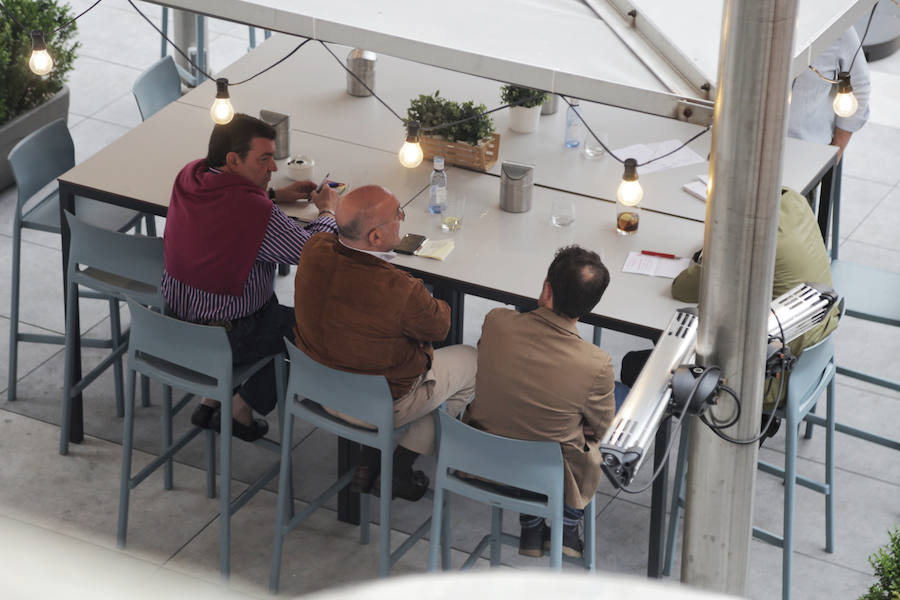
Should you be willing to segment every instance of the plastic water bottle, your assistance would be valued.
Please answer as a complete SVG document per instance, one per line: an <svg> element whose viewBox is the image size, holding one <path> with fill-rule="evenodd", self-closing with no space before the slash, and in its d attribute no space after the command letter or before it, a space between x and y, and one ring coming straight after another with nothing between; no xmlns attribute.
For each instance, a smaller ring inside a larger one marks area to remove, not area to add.
<svg viewBox="0 0 900 600"><path fill-rule="evenodd" d="M583 123L579 116L581 113L579 100L575 99L570 99L571 105L567 108L565 131L565 146L571 148L578 147L583 136Z"/></svg>
<svg viewBox="0 0 900 600"><path fill-rule="evenodd" d="M447 176L444 170L444 158L440 156L434 156L434 169L430 177L429 202L429 209L432 214L439 214L443 212L447 205Z"/></svg>

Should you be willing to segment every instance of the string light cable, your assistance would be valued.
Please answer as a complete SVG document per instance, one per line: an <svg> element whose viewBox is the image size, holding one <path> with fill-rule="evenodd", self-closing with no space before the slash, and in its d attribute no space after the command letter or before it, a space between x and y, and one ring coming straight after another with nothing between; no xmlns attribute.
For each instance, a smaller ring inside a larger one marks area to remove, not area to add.
<svg viewBox="0 0 900 600"><path fill-rule="evenodd" d="M19 29L29 34L32 41L32 53L29 58L29 68L36 74L40 76L46 75L53 69L53 61L47 49L46 41L47 37L51 37L67 28L88 12L98 5L103 0L96 0L95 2L79 14L55 28L45 37L43 30L32 30L24 26L4 4L0 2L0 8Z"/></svg>
<svg viewBox="0 0 900 600"><path fill-rule="evenodd" d="M818 75L821 79L830 83L839 85L833 101L833 110L837 116L845 118L850 117L856 113L858 109L858 102L853 91L850 74L853 68L856 59L863 46L877 6L877 2L872 8L869 15L866 26L859 45L853 55L849 67L844 71L839 72L836 79L831 79L827 77L812 65L808 65L808 68Z"/></svg>

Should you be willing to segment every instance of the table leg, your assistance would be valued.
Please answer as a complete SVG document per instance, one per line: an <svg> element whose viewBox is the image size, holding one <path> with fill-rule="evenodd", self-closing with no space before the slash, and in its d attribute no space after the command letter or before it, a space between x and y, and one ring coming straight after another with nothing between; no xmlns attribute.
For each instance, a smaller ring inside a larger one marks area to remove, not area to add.
<svg viewBox="0 0 900 600"><path fill-rule="evenodd" d="M446 338L441 342L435 342L434 348L463 343L463 337L464 301L466 295L450 287L444 287L437 284L433 286L433 297L446 301L449 304L451 313L451 322L450 329Z"/></svg>
<svg viewBox="0 0 900 600"><path fill-rule="evenodd" d="M826 173L821 182L817 216L819 227L826 245L828 240L829 220L835 200L839 199L841 190L842 164L842 160L835 165ZM836 215L834 221L838 219L840 215ZM835 227L834 222L831 227Z"/></svg>
<svg viewBox="0 0 900 600"><path fill-rule="evenodd" d="M360 524L360 495L351 491L346 487L337 494L338 520L355 525ZM359 444L342 438L338 438L338 458L337 473L339 478L350 469L355 469L360 448Z"/></svg>
<svg viewBox="0 0 900 600"><path fill-rule="evenodd" d="M651 508L647 576L653 578L660 578L663 570L665 539L665 513L667 504L668 466L663 466L652 486ZM653 464L654 473L659 468L670 440L670 418L665 418L657 431L655 438Z"/></svg>
<svg viewBox="0 0 900 600"><path fill-rule="evenodd" d="M76 332L80 332L80 304L78 294L74 294L74 307L65 306L67 294L67 267L69 258L70 236L70 231L65 215L66 210L75 214L75 195L73 189L60 181L59 188L59 197L62 257L63 291L64 306L66 311L70 310L74 311L73 324ZM83 439L83 413L82 394L78 393L71 400L69 441L73 443L81 443ZM77 333L73 338L74 347L71 354L73 363L72 374L72 386L81 379L82 374L81 355L81 336Z"/></svg>

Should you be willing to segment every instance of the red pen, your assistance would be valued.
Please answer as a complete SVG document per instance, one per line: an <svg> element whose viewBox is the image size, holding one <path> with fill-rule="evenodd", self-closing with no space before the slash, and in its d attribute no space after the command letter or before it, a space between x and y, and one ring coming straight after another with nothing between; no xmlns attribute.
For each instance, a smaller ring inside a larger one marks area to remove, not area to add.
<svg viewBox="0 0 900 600"><path fill-rule="evenodd" d="M659 252L647 250L642 250L640 254L646 255L653 256L670 259L676 259L677 257L673 254Z"/></svg>

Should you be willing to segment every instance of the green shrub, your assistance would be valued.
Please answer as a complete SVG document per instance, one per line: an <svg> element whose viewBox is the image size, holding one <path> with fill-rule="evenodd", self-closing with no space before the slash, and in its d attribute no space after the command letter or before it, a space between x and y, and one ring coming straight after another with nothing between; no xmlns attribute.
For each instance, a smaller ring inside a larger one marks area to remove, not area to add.
<svg viewBox="0 0 900 600"><path fill-rule="evenodd" d="M874 569L874 575L879 581L869 588L868 592L859 598L862 600L900 600L900 531L896 527L889 535L890 540L888 544L869 557L869 563Z"/></svg>
<svg viewBox="0 0 900 600"><path fill-rule="evenodd" d="M433 95L421 95L417 98L410 101L410 105L407 111L407 120L419 122L422 129L456 121L471 117L476 117L469 121L428 132L421 132L425 135L441 137L454 142L459 141L475 145L493 135L494 131L493 122L490 116L481 114L488 109L482 104L475 105L473 100L461 103L442 98L437 90Z"/></svg>
<svg viewBox="0 0 900 600"><path fill-rule="evenodd" d="M512 104L526 108L538 106L548 99L549 95L545 92L530 88L511 85L504 85L501 89L501 101L505 104Z"/></svg>
<svg viewBox="0 0 900 600"><path fill-rule="evenodd" d="M70 20L74 15L69 5L53 0L3 0L3 5L26 27L44 32L48 50L54 62L53 70L44 78L32 73L27 64L31 54L32 46L30 32L21 30L5 13L0 12L0 101L0 125L41 104L60 90L74 64L75 52L79 45L74 39L77 30L75 22L54 35L53 30Z"/></svg>

